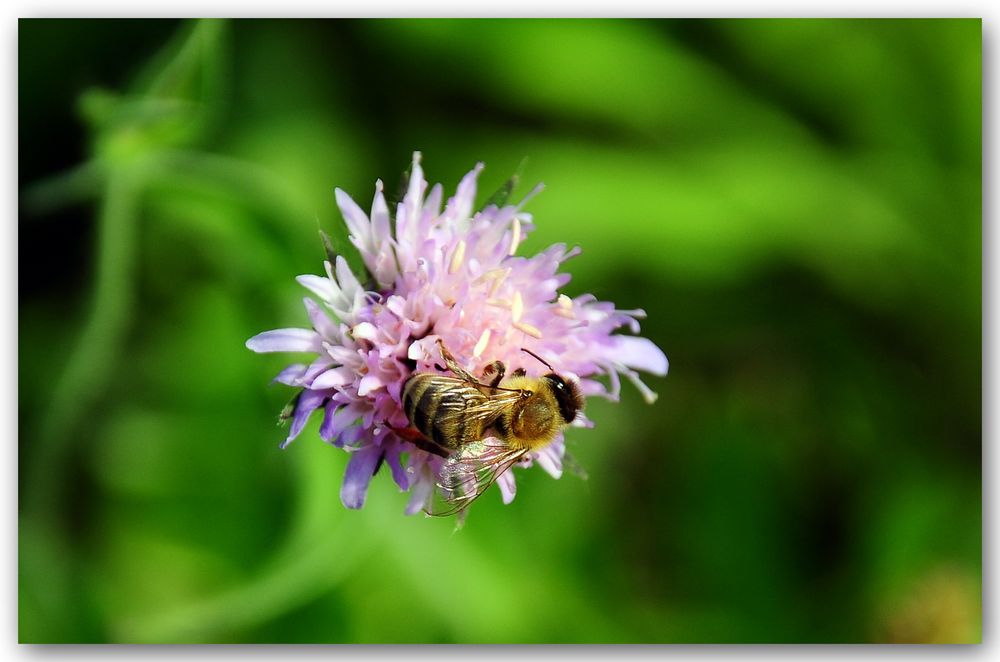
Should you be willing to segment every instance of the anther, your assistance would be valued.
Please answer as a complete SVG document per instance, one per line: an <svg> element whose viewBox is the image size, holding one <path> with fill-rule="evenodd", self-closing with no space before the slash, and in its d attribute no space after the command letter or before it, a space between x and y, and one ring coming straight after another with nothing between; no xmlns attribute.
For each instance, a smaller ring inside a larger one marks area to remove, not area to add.
<svg viewBox="0 0 1000 662"><path fill-rule="evenodd" d="M515 291L511 308L512 312L512 321L517 322L519 321L523 312L523 301L519 291Z"/></svg>
<svg viewBox="0 0 1000 662"><path fill-rule="evenodd" d="M506 278L509 272L509 268L508 270L497 270L494 274L492 281L487 292L487 297L491 298L495 296L501 285Z"/></svg>
<svg viewBox="0 0 1000 662"><path fill-rule="evenodd" d="M481 335L473 350L473 356L477 358L481 356L485 349L489 341L491 333L489 329L485 329Z"/></svg>
<svg viewBox="0 0 1000 662"><path fill-rule="evenodd" d="M521 322L514 322L513 327L537 339L541 339L542 335L541 331L537 328L529 324Z"/></svg>
<svg viewBox="0 0 1000 662"><path fill-rule="evenodd" d="M519 219L515 216L512 223L512 235L509 253L510 257L514 255L520 242L521 234L521 224Z"/></svg>
<svg viewBox="0 0 1000 662"><path fill-rule="evenodd" d="M466 245L464 240L460 240L456 246L449 266L449 273L452 274L457 273L463 261Z"/></svg>

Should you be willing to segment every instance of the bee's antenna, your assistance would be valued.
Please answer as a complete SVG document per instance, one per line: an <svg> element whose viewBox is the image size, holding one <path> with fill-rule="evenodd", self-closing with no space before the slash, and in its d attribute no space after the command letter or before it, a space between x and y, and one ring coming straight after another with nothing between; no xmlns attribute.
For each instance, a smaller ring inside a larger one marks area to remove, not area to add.
<svg viewBox="0 0 1000 662"><path fill-rule="evenodd" d="M532 351L525 348L521 348L522 351L532 356L538 360L547 367L550 371L554 371L551 365Z"/></svg>

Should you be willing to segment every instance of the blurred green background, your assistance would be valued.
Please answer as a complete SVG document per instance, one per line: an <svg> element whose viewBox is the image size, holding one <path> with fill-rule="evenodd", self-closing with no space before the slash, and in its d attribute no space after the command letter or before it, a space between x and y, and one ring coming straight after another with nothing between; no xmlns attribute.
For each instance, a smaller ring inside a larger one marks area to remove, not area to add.
<svg viewBox="0 0 1000 662"><path fill-rule="evenodd" d="M636 21L626 20L186 21L22 20L19 25L19 634L23 642L969 642L981 639L981 24L980 20ZM669 377L648 379L661 398L651 407L627 384L619 404L588 402L595 429L570 431L568 447L591 477L553 480L539 470L518 473L518 500L504 508L495 492L481 499L458 534L450 521L403 516L405 500L383 471L374 479L363 511L346 511L337 498L347 455L318 440L318 418L285 453L274 420L291 393L268 380L293 357L251 354L243 341L261 330L307 324L295 275L322 272L318 228L345 237L332 188L343 187L367 209L376 177L392 192L414 149L422 150L428 179L450 191L477 161L485 161L479 196L483 201L527 158L520 193L541 180L547 189L528 204L539 228L522 249L530 254L556 241L580 245L584 254L567 264L570 296L588 292L649 314L642 329L672 360Z"/></svg>

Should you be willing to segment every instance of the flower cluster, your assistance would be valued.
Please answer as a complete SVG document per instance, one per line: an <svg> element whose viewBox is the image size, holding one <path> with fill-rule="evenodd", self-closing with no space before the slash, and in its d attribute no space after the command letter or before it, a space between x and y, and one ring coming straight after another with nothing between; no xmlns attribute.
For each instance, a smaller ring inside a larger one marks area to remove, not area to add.
<svg viewBox="0 0 1000 662"><path fill-rule="evenodd" d="M521 210L527 198L516 205L490 205L474 213L475 187L482 163L465 176L442 210L443 194L440 183L429 190L420 166L420 154L415 152L406 194L392 216L379 180L369 216L339 188L335 197L367 271L360 280L341 256L325 263L325 275L301 275L297 280L316 297L303 300L312 327L267 331L247 340L246 347L257 352L301 352L317 355L311 362L289 365L275 380L298 389L285 446L298 436L314 411L323 409L320 438L351 453L340 495L346 508L362 508L371 477L385 463L400 489L411 491L406 513L415 514L428 505L446 460L417 448L396 433L409 425L400 402L403 385L412 372L437 370L440 338L466 370L475 375L495 359L535 374L542 368L521 350L534 351L562 375L577 381L583 395L618 399L621 375L634 382L649 403L657 396L640 381L636 369L664 376L669 365L664 354L648 338L613 334L622 326L638 334L642 310L621 311L589 294L571 298L558 292L571 279L558 268L579 251L557 244L530 258L516 255L518 247L532 227L531 215ZM561 475L565 447L561 433L552 443L533 453L521 468L536 462L556 479ZM514 499L515 481L510 469L497 479L505 504ZM592 424L581 413L572 425L588 427ZM607 375L608 386L594 378Z"/></svg>

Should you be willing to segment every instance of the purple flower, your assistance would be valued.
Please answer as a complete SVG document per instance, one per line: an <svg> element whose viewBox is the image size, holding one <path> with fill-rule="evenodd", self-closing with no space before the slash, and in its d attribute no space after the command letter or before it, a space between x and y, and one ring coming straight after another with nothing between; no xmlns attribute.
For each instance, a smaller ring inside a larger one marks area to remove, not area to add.
<svg viewBox="0 0 1000 662"><path fill-rule="evenodd" d="M371 477L384 463L398 486L412 494L405 512L414 514L428 506L446 465L445 459L420 449L396 434L409 425L401 403L403 384L414 371L435 371L441 359L437 344L439 338L464 368L476 376L494 359L539 375L542 366L521 350L530 350L552 365L557 373L577 382L583 395L618 400L621 374L634 383L650 404L657 396L640 380L637 370L665 376L669 365L664 353L646 338L613 333L623 326L638 334L642 310L623 311L588 294L572 298L558 292L571 278L558 270L563 262L580 252L559 244L529 258L516 255L520 243L532 228L531 215L521 209L530 196L518 204L473 211L477 177L483 166L479 164L465 176L442 210L442 185L429 190L415 152L407 191L392 220L379 180L369 216L345 193L337 188L335 197L368 273L359 278L341 256L325 264L325 275L300 275L297 280L316 297L303 299L312 328L270 330L247 340L246 347L257 352L299 352L315 355L310 362L290 365L274 379L299 389L285 446L297 437L314 411L323 409L320 438L351 453L340 497L347 508L362 508ZM555 478L560 478L565 450L561 433L549 445L532 452L516 465L524 468L536 463ZM510 469L496 479L505 504L514 499L516 485ZM580 412L572 426L591 427L592 423ZM607 375L609 386L595 378Z"/></svg>

